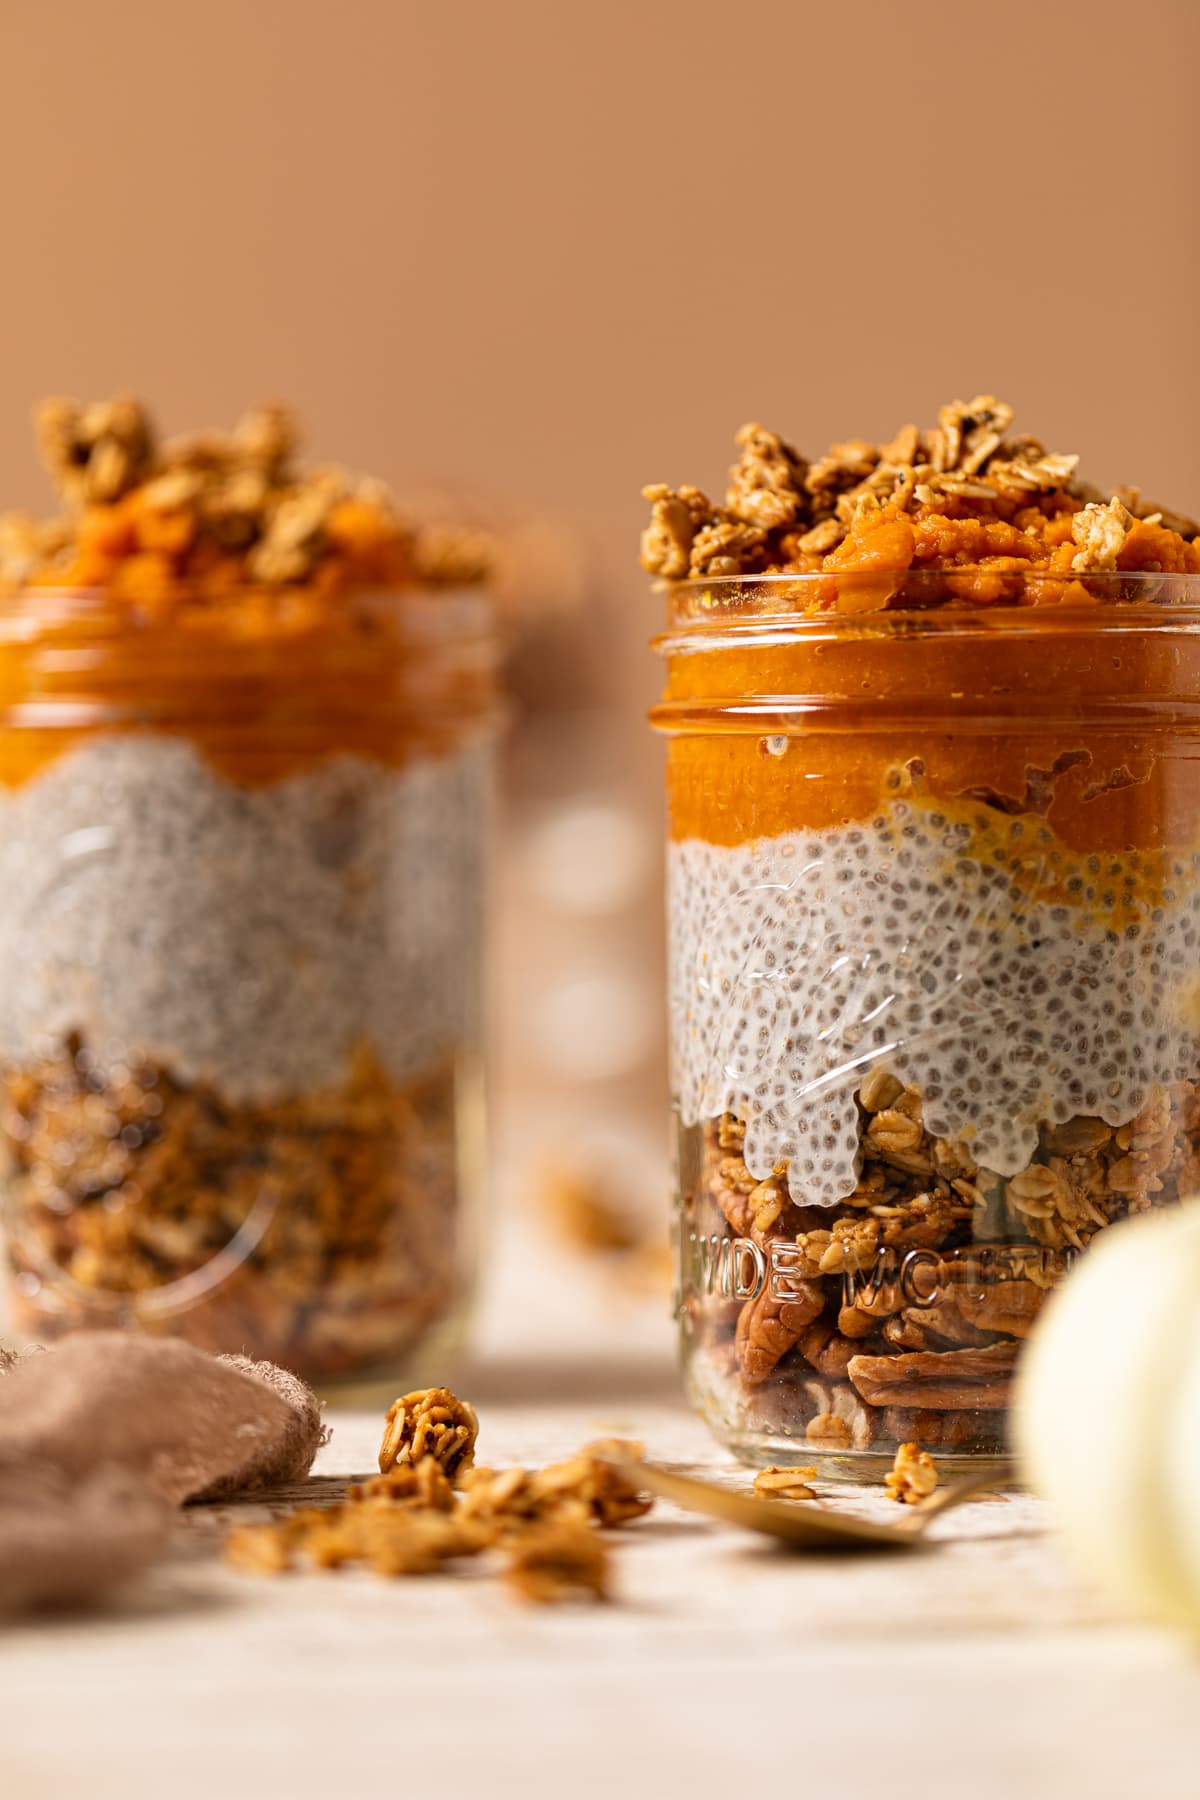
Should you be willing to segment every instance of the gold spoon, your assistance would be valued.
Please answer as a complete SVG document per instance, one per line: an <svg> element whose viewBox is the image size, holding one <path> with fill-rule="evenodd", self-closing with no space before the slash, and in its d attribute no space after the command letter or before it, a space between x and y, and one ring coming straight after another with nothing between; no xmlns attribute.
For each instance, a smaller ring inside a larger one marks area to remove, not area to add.
<svg viewBox="0 0 1200 1800"><path fill-rule="evenodd" d="M916 1546L932 1521L950 1509L1008 1479L1002 1468L966 1477L906 1509L903 1517L892 1524L865 1520L822 1507L819 1503L761 1498L680 1475L654 1464L622 1460L622 1471L640 1488L689 1510L774 1537L793 1548L844 1551L872 1549L909 1549Z"/></svg>

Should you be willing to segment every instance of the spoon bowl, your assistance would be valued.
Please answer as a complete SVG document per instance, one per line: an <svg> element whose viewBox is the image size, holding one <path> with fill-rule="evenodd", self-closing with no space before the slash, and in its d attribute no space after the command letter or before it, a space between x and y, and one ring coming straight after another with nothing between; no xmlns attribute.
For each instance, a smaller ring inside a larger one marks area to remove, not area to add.
<svg viewBox="0 0 1200 1800"><path fill-rule="evenodd" d="M621 1461L622 1471L639 1487L690 1511L775 1538L793 1549L844 1552L871 1550L912 1550L920 1545L931 1521L964 1502L1005 1483L1005 1475L995 1469L955 1482L911 1507L894 1523L869 1520L825 1507L818 1501L793 1501L762 1498L683 1475L653 1463Z"/></svg>

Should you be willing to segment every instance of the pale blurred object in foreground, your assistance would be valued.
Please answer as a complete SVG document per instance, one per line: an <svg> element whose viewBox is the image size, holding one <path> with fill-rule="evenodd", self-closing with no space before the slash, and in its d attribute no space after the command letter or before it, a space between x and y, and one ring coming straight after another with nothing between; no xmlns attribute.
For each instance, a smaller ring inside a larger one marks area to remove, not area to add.
<svg viewBox="0 0 1200 1800"><path fill-rule="evenodd" d="M1120 1223L1095 1241L1044 1312L1022 1363L1015 1395L1015 1443L1028 1481L1052 1506L1066 1546L1086 1573L1131 1614L1174 1625L1200 1638L1200 1280L1200 1202L1192 1198L1178 1208Z"/></svg>

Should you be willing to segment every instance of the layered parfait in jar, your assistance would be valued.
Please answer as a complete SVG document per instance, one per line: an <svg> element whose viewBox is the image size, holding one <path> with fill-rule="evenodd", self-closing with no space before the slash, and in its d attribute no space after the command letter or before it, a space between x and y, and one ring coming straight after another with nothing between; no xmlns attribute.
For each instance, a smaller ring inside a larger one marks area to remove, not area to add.
<svg viewBox="0 0 1200 1800"><path fill-rule="evenodd" d="M407 522L377 482L297 463L292 419L279 407L248 414L233 432L160 443L137 402L49 403L38 414L39 443L63 505L52 520L0 519L0 1185L13 1324L40 1341L81 1325L137 1326L271 1359L319 1380L388 1373L457 1326L469 1284L472 1235L467 1208L477 1176L481 871L496 655L478 539Z"/></svg>
<svg viewBox="0 0 1200 1800"><path fill-rule="evenodd" d="M1178 1202L1200 1186L1200 527L1125 490L1105 495L1078 478L1075 459L1011 432L1012 410L988 396L942 408L934 429L905 428L888 445L843 442L812 464L771 431L745 426L723 505L694 488L653 487L642 562L667 590L666 691L653 719L667 737L671 1033L678 1144L679 1313L690 1392L718 1435L748 1460L816 1460L826 1473L872 1477L914 1440L949 1464L1004 1457L1011 1373L1044 1303L1094 1235L1127 1215Z"/></svg>

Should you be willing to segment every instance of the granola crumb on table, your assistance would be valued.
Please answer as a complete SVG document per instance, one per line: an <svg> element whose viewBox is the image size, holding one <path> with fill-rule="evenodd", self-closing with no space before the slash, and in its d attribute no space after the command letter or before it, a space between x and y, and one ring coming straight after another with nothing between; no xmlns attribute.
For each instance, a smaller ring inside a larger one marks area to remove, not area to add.
<svg viewBox="0 0 1200 1800"><path fill-rule="evenodd" d="M430 1574L492 1549L504 1552L503 1577L516 1596L536 1604L610 1597L610 1558L601 1533L648 1513L653 1499L638 1490L622 1466L645 1455L641 1443L612 1439L587 1443L575 1457L537 1469L492 1469L472 1464L478 1421L474 1409L445 1388L416 1391L399 1399L387 1413L381 1463L390 1458L383 1473L349 1485L344 1501L328 1507L301 1506L276 1521L235 1526L226 1537L223 1553L232 1565L251 1574L278 1575L306 1566L328 1570L359 1564L387 1576Z"/></svg>
<svg viewBox="0 0 1200 1800"><path fill-rule="evenodd" d="M618 1462L638 1459L645 1453L642 1444L607 1439L584 1447L576 1457L537 1470L473 1468L463 1476L464 1511L503 1530L528 1522L543 1522L568 1518L612 1528L650 1511L651 1501L623 1472Z"/></svg>
<svg viewBox="0 0 1200 1800"><path fill-rule="evenodd" d="M512 1541L504 1573L505 1580L519 1598L543 1606L581 1598L604 1601L610 1598L610 1559L607 1549L587 1526L571 1522L558 1522L532 1528Z"/></svg>
<svg viewBox="0 0 1200 1800"><path fill-rule="evenodd" d="M816 1466L784 1466L770 1465L756 1473L753 1485L755 1494L760 1497L790 1500L808 1500L817 1498L815 1491L808 1483L817 1476Z"/></svg>
<svg viewBox="0 0 1200 1800"><path fill-rule="evenodd" d="M433 1455L427 1454L412 1462L396 1463L385 1472L366 1478L363 1482L351 1484L347 1491L347 1498L352 1501L387 1501L394 1505L446 1512L454 1510L454 1489L443 1470L441 1462Z"/></svg>
<svg viewBox="0 0 1200 1800"><path fill-rule="evenodd" d="M892 1469L885 1478L885 1486L889 1497L902 1504L915 1504L933 1493L938 1484L938 1471L932 1458L914 1442L905 1442L898 1447Z"/></svg>

